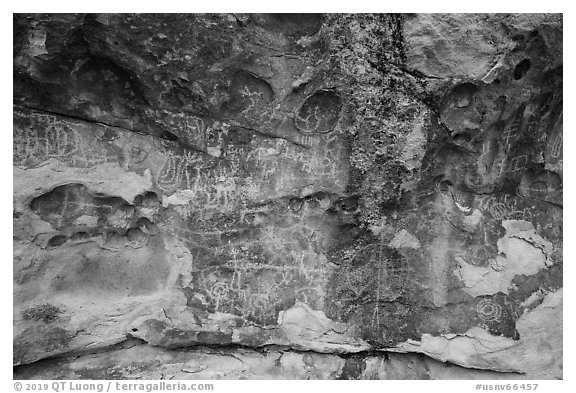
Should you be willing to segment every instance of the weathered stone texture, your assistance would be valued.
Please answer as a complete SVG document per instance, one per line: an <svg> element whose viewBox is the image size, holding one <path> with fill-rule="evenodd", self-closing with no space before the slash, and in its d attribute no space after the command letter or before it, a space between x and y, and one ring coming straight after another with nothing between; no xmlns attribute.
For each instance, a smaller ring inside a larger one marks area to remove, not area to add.
<svg viewBox="0 0 576 393"><path fill-rule="evenodd" d="M14 363L17 377L70 378L290 378L349 379L496 378L495 370L507 378L562 378L562 206L563 202L562 15L458 14L448 15L182 14L14 14L14 190ZM462 366L450 368L425 356Z"/></svg>

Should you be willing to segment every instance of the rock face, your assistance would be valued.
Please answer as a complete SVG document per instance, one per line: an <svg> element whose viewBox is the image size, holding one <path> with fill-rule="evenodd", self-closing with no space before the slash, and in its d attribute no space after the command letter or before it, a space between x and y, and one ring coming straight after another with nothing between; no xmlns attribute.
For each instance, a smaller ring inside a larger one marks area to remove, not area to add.
<svg viewBox="0 0 576 393"><path fill-rule="evenodd" d="M526 378L562 379L562 15L457 14L394 15L236 14L216 15L14 14L14 190L14 361L16 378L319 378L323 379Z"/></svg>

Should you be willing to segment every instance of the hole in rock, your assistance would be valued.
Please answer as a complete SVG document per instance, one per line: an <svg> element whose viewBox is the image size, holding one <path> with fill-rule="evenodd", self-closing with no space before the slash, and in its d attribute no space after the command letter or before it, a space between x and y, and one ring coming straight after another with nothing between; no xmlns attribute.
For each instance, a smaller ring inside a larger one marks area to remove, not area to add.
<svg viewBox="0 0 576 393"><path fill-rule="evenodd" d="M264 26L268 31L280 32L289 37L295 38L305 36L311 36L320 30L322 22L322 15L320 14L307 13L303 14L295 13L286 14L279 13L273 14L263 15L264 20Z"/></svg>
<svg viewBox="0 0 576 393"><path fill-rule="evenodd" d="M126 231L126 236L130 242L141 243L145 241L146 240L146 236L143 231L138 228L131 228Z"/></svg>
<svg viewBox="0 0 576 393"><path fill-rule="evenodd" d="M340 97L333 90L323 90L315 93L306 100L300 109L295 119L295 126L301 131L307 133L326 133L331 131L337 124L342 103Z"/></svg>
<svg viewBox="0 0 576 393"><path fill-rule="evenodd" d="M160 205L160 201L157 194L152 191L148 191L140 195L137 195L134 200L134 205L139 206L145 208L155 208L159 206Z"/></svg>
<svg viewBox="0 0 576 393"><path fill-rule="evenodd" d="M518 80L525 76L529 69L531 64L530 65L530 61L531 60L525 59L523 60L517 64L514 70L514 80Z"/></svg>
<svg viewBox="0 0 576 393"><path fill-rule="evenodd" d="M467 143L471 142L472 138L470 134L468 133L459 133L453 136L454 141L459 142Z"/></svg>
<svg viewBox="0 0 576 393"><path fill-rule="evenodd" d="M291 198L289 202L289 206L292 211L296 212L300 211L301 207L302 207L303 203L302 199L298 198Z"/></svg>
<svg viewBox="0 0 576 393"><path fill-rule="evenodd" d="M274 97L273 90L269 83L260 77L250 72L243 70L239 70L231 77L230 94L231 100L223 104L222 109L225 114L235 116L246 118L252 122L259 122L264 120L264 114L269 104L273 101Z"/></svg>
<svg viewBox="0 0 576 393"><path fill-rule="evenodd" d="M159 233L159 230L156 224L155 224L145 217L141 217L136 223L136 226L143 232L147 234L155 235Z"/></svg>
<svg viewBox="0 0 576 393"><path fill-rule="evenodd" d="M540 166L528 169L523 173L521 181L520 188L525 190L523 192L548 192L550 194L562 189L562 180L558 174L544 169Z"/></svg>
<svg viewBox="0 0 576 393"><path fill-rule="evenodd" d="M71 240L84 240L89 239L93 236L89 233L84 231L80 231L78 232L77 232L70 237Z"/></svg>
<svg viewBox="0 0 576 393"><path fill-rule="evenodd" d="M44 220L51 223L55 227L61 227L69 225L76 219L84 215L96 217L100 220L104 221L116 211L120 207L127 204L125 200L119 197L106 196L92 192L84 185L76 183L72 183L56 187L50 191L33 199L30 203L30 208Z"/></svg>
<svg viewBox="0 0 576 393"><path fill-rule="evenodd" d="M48 246L52 247L56 247L61 245L65 243L67 241L67 237L64 235L57 235L48 240Z"/></svg>
<svg viewBox="0 0 576 393"><path fill-rule="evenodd" d="M316 209L320 207L320 203L316 199L310 198L311 199L306 199L306 202L309 208L314 209Z"/></svg>
<svg viewBox="0 0 576 393"><path fill-rule="evenodd" d="M475 96L478 91L478 88L475 84L467 82L468 83L463 83L453 88L450 94L453 105L457 108L464 108L469 106L472 102Z"/></svg>
<svg viewBox="0 0 576 393"><path fill-rule="evenodd" d="M512 40L518 42L522 42L524 39L525 38L523 34L517 34L512 37Z"/></svg>
<svg viewBox="0 0 576 393"><path fill-rule="evenodd" d="M453 187L453 183L452 182L448 180L444 180L439 184L439 188L441 192L447 192Z"/></svg>
<svg viewBox="0 0 576 393"><path fill-rule="evenodd" d="M178 136L168 131L163 131L161 135L161 138L171 141L177 141L179 140Z"/></svg>
<svg viewBox="0 0 576 393"><path fill-rule="evenodd" d="M87 57L78 70L77 75L79 87L89 92L95 97L99 97L99 104L106 108L113 100L116 101L120 98L126 102L130 101L137 105L146 105L147 101L146 97L138 81L138 77L131 71L121 66L111 59L104 57L91 55Z"/></svg>

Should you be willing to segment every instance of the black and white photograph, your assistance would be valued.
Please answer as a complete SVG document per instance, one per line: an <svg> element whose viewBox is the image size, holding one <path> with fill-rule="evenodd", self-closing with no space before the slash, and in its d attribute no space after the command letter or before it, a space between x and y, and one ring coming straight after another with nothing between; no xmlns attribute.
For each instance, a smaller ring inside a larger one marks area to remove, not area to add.
<svg viewBox="0 0 576 393"><path fill-rule="evenodd" d="M6 387L25 390L84 391L120 390L121 380L157 382L157 390L216 390L218 380L491 380L494 386L470 381L468 391L498 390L498 380L508 380L513 391L539 391L532 380L563 380L563 13L364 13L202 13L198 12L114 13L15 13L13 17L12 160L12 273L12 325L13 378Z"/></svg>

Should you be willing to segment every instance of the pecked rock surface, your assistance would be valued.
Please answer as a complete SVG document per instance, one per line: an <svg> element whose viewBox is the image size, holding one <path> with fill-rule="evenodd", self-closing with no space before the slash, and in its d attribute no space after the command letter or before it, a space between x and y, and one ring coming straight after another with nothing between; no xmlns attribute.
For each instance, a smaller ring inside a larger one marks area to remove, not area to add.
<svg viewBox="0 0 576 393"><path fill-rule="evenodd" d="M562 378L562 159L562 15L460 14L456 15L174 14L14 14L13 216L14 220L14 365L17 378L276 378L370 378L393 379L453 378Z"/></svg>

